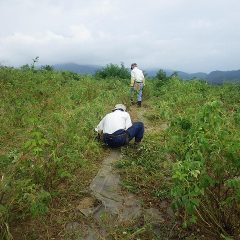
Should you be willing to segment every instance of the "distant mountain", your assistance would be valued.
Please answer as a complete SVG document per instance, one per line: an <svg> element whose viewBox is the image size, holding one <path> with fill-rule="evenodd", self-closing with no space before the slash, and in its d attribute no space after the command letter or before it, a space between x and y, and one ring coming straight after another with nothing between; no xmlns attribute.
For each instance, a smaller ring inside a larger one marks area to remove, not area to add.
<svg viewBox="0 0 240 240"><path fill-rule="evenodd" d="M183 79L187 80L194 79L194 78L206 80L208 75L208 74L202 72L192 73L191 74L189 73L184 72L180 71L177 71L178 76Z"/></svg>
<svg viewBox="0 0 240 240"><path fill-rule="evenodd" d="M211 83L216 84L220 84L227 81L227 82L231 81L232 82L240 82L240 70L237 70L233 71L214 71L209 74L208 73L207 80Z"/></svg>
<svg viewBox="0 0 240 240"><path fill-rule="evenodd" d="M200 72L196 73L187 73L182 71L178 71L167 69L163 69L163 71L165 71L167 75L168 76L169 76L176 72L180 78L184 79L185 80L189 80L194 78L203 79L207 79L207 74L205 73ZM149 77L154 77L160 68L158 69L149 69L145 70L145 71Z"/></svg>
<svg viewBox="0 0 240 240"><path fill-rule="evenodd" d="M55 70L64 71L69 71L81 74L95 74L96 71L102 68L102 66L96 65L81 65L73 63L65 63L63 64L57 64L53 65L53 67Z"/></svg>
<svg viewBox="0 0 240 240"><path fill-rule="evenodd" d="M168 76L172 75L175 71L177 73L179 77L185 80L190 80L195 78L200 79L206 80L210 83L215 84L220 84L227 81L229 82L238 81L240 82L240 70L228 71L214 71L208 74L206 73L201 72L193 73L188 73L181 71L176 71L168 69L162 69L166 72L167 76ZM81 65L73 63L65 63L63 64L57 64L53 65L54 69L62 71L70 71L81 74L95 74L96 71L102 68L103 68L103 66L97 65ZM144 73L146 73L146 75L150 77L154 77L160 68L154 68L150 69L144 69Z"/></svg>
<svg viewBox="0 0 240 240"><path fill-rule="evenodd" d="M240 82L240 70L226 71L213 71L208 74L206 73L201 72L193 73L188 73L181 71L168 70L162 69L166 72L167 76L169 76L176 72L180 78L185 80L198 79L206 80L210 83L215 84L220 84L226 82ZM149 77L154 77L159 69L150 69L145 71Z"/></svg>

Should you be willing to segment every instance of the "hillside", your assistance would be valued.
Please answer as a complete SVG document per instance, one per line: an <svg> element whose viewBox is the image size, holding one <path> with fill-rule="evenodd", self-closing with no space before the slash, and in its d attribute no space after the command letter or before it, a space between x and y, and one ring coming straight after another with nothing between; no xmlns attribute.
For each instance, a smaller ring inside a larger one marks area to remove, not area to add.
<svg viewBox="0 0 240 240"><path fill-rule="evenodd" d="M233 82L237 81L240 82L240 70L235 70L237 71L214 71L209 74L208 73L207 80L210 82L214 84L220 84L224 82L229 82L229 81Z"/></svg>
<svg viewBox="0 0 240 240"><path fill-rule="evenodd" d="M206 73L201 72L193 73L187 73L182 71L178 71L166 69L164 71L166 72L167 76L171 76L174 72L177 72L178 76L182 79L187 80L195 79L195 78L199 79L206 80L210 83L215 84L221 84L226 81L234 82L235 81L240 81L240 70L232 71L213 71L208 74ZM57 64L53 65L54 69L57 70L63 71L65 70L81 74L95 74L97 70L98 70L104 67L97 65L81 65L73 63L65 63L63 64ZM150 69L144 69L144 70L148 77L154 77L159 69L155 68L154 69L148 68Z"/></svg>
<svg viewBox="0 0 240 240"><path fill-rule="evenodd" d="M91 229L97 230L103 239L167 239L238 239L240 226L239 220L240 212L239 206L240 184L239 177L240 167L239 163L240 129L240 86L236 84L210 85L203 81L183 81L175 76L160 84L158 80L147 81L144 90L142 109L130 104L129 95L129 79L114 78L96 79L92 76L85 76L74 73L57 71L0 67L0 123L0 239L84 239L83 233L87 232L90 236L96 236ZM115 103L125 103L133 121L143 121L145 126L144 140L137 146L132 143L114 152L97 140L94 129L103 116L110 111ZM111 196L106 196L92 195L92 189L96 192L102 187L93 181L104 177L114 183L118 182L120 190ZM135 213L141 207L137 214L123 221L126 212L106 212L106 203L111 206L116 195L127 204L116 203L120 210L124 204L124 211ZM110 159L114 164L109 164Z"/></svg>
<svg viewBox="0 0 240 240"><path fill-rule="evenodd" d="M57 64L53 65L53 67L55 70L66 71L70 71L75 73L84 74L95 74L96 71L102 68L101 66L95 65L81 65L73 63L66 63L62 64Z"/></svg>
<svg viewBox="0 0 240 240"><path fill-rule="evenodd" d="M186 80L199 79L206 80L210 83L215 84L221 84L225 82L239 82L240 80L240 70L226 71L213 71L208 74L206 73L201 72L193 73L188 73L181 71L167 70L163 70L166 72L167 76L171 76L175 71L181 79ZM148 75L150 77L154 77L156 74L158 70L159 69L146 69L145 71Z"/></svg>

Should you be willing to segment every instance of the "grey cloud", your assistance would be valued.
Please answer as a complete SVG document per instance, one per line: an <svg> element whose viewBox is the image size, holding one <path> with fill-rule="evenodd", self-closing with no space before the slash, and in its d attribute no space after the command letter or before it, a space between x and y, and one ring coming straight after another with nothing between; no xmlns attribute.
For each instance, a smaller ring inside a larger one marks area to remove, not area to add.
<svg viewBox="0 0 240 240"><path fill-rule="evenodd" d="M209 1L175 0L170 1L166 0L134 0L130 1L122 0L91 0L87 1L71 0L44 0L40 1L28 0L14 0L0 1L1 14L0 19L0 63L12 65L21 65L27 63L36 56L40 56L40 64L51 64L70 61L82 64L98 64L103 65L110 62L117 63L124 62L128 64L135 61L144 67L155 67L172 68L187 71L209 71L217 69L238 69L240 60L240 50L239 46L240 34L238 30L240 19L238 12L240 6L240 2L236 0Z"/></svg>

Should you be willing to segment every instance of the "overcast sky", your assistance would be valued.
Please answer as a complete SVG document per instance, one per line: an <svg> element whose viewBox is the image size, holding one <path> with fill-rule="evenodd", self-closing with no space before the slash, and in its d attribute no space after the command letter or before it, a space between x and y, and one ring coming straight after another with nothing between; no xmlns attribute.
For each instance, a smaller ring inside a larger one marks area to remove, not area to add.
<svg viewBox="0 0 240 240"><path fill-rule="evenodd" d="M140 68L145 69L151 67L179 70L190 72L196 72L200 71L209 72L213 70L235 70L240 69L240 0L84 0L0 0L0 64L5 65L11 65L18 66L32 63L32 59L39 55L39 65L71 62L82 64L104 65L110 63L119 64L123 61L127 67L131 62L137 62Z"/></svg>

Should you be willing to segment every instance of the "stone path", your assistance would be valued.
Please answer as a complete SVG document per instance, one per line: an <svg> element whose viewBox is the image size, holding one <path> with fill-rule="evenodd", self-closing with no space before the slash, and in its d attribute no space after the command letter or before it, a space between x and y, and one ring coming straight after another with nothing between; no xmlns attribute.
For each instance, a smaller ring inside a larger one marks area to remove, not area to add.
<svg viewBox="0 0 240 240"><path fill-rule="evenodd" d="M66 231L67 231L76 237L70 239L84 239L88 240L107 239L108 233L101 223L103 217L108 219L108 228L114 228L122 224L127 224L142 219L152 224L156 229L163 221L160 212L156 209L144 209L142 208L139 200L131 193L123 193L121 190L119 174L114 169L113 164L121 159L121 155L120 150L111 150L110 155L104 160L101 168L90 185L90 188L92 196L84 198L79 204L78 209L87 219L92 219L91 224L81 224L77 222L71 222L66 225Z"/></svg>
<svg viewBox="0 0 240 240"><path fill-rule="evenodd" d="M90 188L94 196L102 203L102 207L101 207L93 214L96 218L99 214L106 213L116 216L119 222L135 219L141 215L141 209L139 201L135 199L134 195L130 194L124 195L121 193L120 182L120 175L114 172L112 164L119 160L121 157L120 151L116 150L111 150L110 155L103 161L102 167L99 171L97 175L93 180L90 186Z"/></svg>

